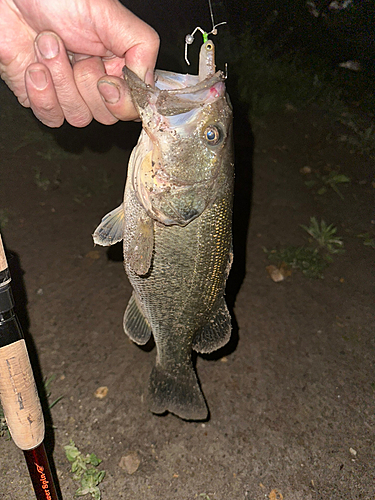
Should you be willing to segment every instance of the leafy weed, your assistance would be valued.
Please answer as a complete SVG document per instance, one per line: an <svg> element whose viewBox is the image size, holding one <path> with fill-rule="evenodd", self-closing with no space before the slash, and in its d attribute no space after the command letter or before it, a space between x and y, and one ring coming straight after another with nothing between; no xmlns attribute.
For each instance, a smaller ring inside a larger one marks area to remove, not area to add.
<svg viewBox="0 0 375 500"><path fill-rule="evenodd" d="M94 500L101 500L101 493L98 486L104 479L106 471L99 471L95 468L102 462L94 453L88 454L84 456L75 445L74 441L70 440L69 445L64 446L66 457L71 464L71 471L73 474L73 479L76 481L80 481L81 485L76 491L75 496L85 496L83 495L91 494Z"/></svg>
<svg viewBox="0 0 375 500"><path fill-rule="evenodd" d="M328 225L322 219L320 223L315 217L310 217L310 226L300 225L309 235L309 245L303 246L288 246L284 248L268 250L263 248L269 260L281 268L286 266L295 270L299 270L306 276L310 278L318 278L322 279L324 277L323 272L333 260L332 255L344 252L344 244L341 238L336 235L337 229L332 224Z"/></svg>
<svg viewBox="0 0 375 500"><path fill-rule="evenodd" d="M375 237L374 237L368 233L364 233L358 235L359 238L363 238L363 244L372 248L375 249Z"/></svg>
<svg viewBox="0 0 375 500"><path fill-rule="evenodd" d="M337 228L333 224L327 225L324 220L319 223L315 217L310 217L310 226L302 225L300 226L311 236L310 243L316 243L318 251L324 250L330 254L342 253L344 250L343 248L344 244L341 237L336 236Z"/></svg>
<svg viewBox="0 0 375 500"><path fill-rule="evenodd" d="M317 194L322 195L326 193L330 187L343 201L344 197L338 187L339 184L347 184L351 182L351 179L345 175L338 172L339 171L331 170L327 175L322 175L319 173L315 173L316 179L309 180L304 183L308 188L318 186Z"/></svg>
<svg viewBox="0 0 375 500"><path fill-rule="evenodd" d="M299 247L293 246L289 246L282 249L274 249L269 251L265 248L263 249L267 255L268 259L279 267L283 265L283 264L295 270L299 270L306 276L310 278L323 278L323 272L328 265L328 261L320 254L314 248L301 246Z"/></svg>

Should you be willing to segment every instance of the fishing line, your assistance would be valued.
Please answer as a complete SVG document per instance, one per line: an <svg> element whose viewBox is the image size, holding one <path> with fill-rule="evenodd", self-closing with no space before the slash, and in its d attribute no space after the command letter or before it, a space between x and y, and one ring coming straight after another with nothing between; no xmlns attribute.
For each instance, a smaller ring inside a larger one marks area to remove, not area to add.
<svg viewBox="0 0 375 500"><path fill-rule="evenodd" d="M209 32L204 31L201 27L196 27L192 33L185 36L185 60L188 65L190 65L188 58L188 45L191 45L194 41L194 36L197 31L201 31L203 38L203 43L206 43L210 34L217 35L217 27L228 23L225 21L215 24L214 17L211 1L212 0L208 0L209 7L211 20L212 24L212 30Z"/></svg>

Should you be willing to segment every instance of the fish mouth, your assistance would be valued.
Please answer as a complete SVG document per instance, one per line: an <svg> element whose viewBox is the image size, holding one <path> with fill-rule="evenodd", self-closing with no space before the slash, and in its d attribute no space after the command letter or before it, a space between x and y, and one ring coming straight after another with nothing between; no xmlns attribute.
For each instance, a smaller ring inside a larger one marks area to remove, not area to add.
<svg viewBox="0 0 375 500"><path fill-rule="evenodd" d="M165 72L156 72L158 78L154 87L147 85L126 67L123 73L130 89L133 102L143 122L143 132L139 141L140 147L135 157L132 177L134 191L139 202L151 218L165 225L179 225L184 226L199 216L214 201L221 164L219 153L222 149L223 139L218 146L205 136L205 131L209 129L212 109L220 105L221 99L225 99L225 77L221 71L208 75L202 82L196 77L182 75L181 81L176 83L176 74ZM217 113L215 117L216 123L227 118L225 113Z"/></svg>
<svg viewBox="0 0 375 500"><path fill-rule="evenodd" d="M146 84L134 73L129 68L124 67L123 71L124 77L130 88L134 102L143 120L143 112L150 104L158 114L165 116L173 116L179 114L185 113L221 98L225 95L225 77L222 71L218 71L201 81L196 77L188 74L185 84L179 84L176 80L177 74L163 71L155 71L156 77L155 88Z"/></svg>

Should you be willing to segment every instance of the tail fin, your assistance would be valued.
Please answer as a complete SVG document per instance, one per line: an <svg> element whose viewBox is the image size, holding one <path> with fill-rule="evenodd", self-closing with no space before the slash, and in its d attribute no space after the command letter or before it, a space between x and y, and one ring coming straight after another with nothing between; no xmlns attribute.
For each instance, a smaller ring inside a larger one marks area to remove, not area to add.
<svg viewBox="0 0 375 500"><path fill-rule="evenodd" d="M148 392L148 398L149 408L153 413L160 414L168 411L185 420L206 420L208 417L208 409L203 395L199 387L197 378L192 367L188 365L175 373L167 371L157 365L153 369L150 376Z"/></svg>

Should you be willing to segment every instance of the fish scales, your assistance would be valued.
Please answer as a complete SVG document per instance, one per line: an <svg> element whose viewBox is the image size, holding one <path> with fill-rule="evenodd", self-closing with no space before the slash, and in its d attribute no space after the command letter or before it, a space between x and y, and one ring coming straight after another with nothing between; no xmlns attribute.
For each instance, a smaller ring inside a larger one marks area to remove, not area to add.
<svg viewBox="0 0 375 500"><path fill-rule="evenodd" d="M146 344L153 334L157 350L156 363L150 377L148 391L148 403L151 411L159 414L169 411L187 420L202 420L207 418L208 410L192 364L192 351L211 352L223 346L230 339L231 327L230 317L224 298L225 285L232 261L232 238L231 234L233 191L232 111L225 92L224 78L220 72L216 73L214 64L203 78L157 71L159 88L153 89L143 83L131 72L125 69L125 75L135 105L140 113L144 129L130 158L123 204L104 218L94 234L94 241L105 246L123 240L125 269L134 291L124 315L124 330L137 344ZM215 49L211 40L202 45L200 56L201 60Z"/></svg>

